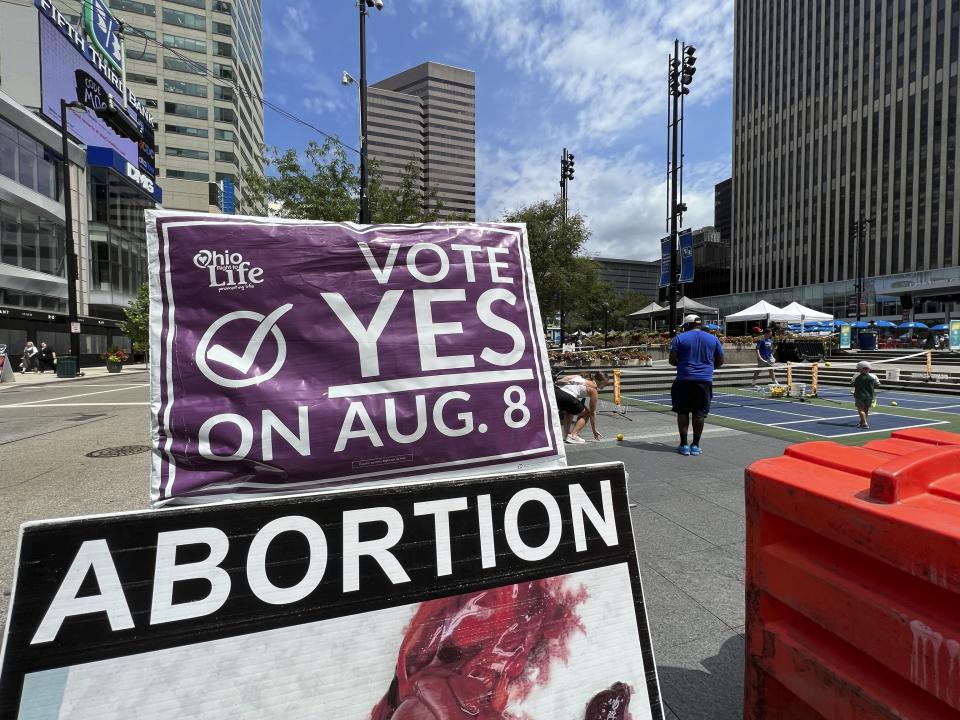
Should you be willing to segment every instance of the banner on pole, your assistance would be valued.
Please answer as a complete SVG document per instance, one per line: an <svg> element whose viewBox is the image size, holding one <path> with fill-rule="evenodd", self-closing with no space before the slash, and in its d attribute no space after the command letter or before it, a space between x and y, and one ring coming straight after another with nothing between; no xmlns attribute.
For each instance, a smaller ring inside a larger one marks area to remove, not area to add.
<svg viewBox="0 0 960 720"><path fill-rule="evenodd" d="M147 211L151 304L151 399L154 451L150 496L154 504L294 491L417 475L475 474L477 468L521 469L564 466L565 459L524 225L438 224L407 226L367 226Z"/></svg>
<svg viewBox="0 0 960 720"><path fill-rule="evenodd" d="M839 349L851 349L851 341L852 329L850 325L843 325L839 327Z"/></svg>
<svg viewBox="0 0 960 720"><path fill-rule="evenodd" d="M266 720L319 717L349 720L559 718L579 720L659 720L663 718L622 464L608 463L566 469L333 492L25 524L21 529L17 569L0 664L0 717L165 720L184 717L205 720L230 716Z"/></svg>
<svg viewBox="0 0 960 720"><path fill-rule="evenodd" d="M658 288L669 287L671 283L670 276L671 237L661 239L661 253L660 276Z"/></svg>
<svg viewBox="0 0 960 720"><path fill-rule="evenodd" d="M691 229L679 231L678 236L680 266L678 283L683 284L692 282L694 278L694 259L693 234Z"/></svg>
<svg viewBox="0 0 960 720"><path fill-rule="evenodd" d="M949 325L949 348L952 350L960 350L960 320L950 320Z"/></svg>

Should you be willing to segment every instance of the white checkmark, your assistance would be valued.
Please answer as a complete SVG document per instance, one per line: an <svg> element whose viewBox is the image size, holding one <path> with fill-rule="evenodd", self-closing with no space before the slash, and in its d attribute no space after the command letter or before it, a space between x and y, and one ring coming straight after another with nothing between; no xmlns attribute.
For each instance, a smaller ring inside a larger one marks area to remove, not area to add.
<svg viewBox="0 0 960 720"><path fill-rule="evenodd" d="M241 357L219 344L210 348L207 353L207 358L227 365L244 374L250 370L267 335L273 328L281 316L294 307L289 303L280 307L268 315L262 320L246 345Z"/></svg>

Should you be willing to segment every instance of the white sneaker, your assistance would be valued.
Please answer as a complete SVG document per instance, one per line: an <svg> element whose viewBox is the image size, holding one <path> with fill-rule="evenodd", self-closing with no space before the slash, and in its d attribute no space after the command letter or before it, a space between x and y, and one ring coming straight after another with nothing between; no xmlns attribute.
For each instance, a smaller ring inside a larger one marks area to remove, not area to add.
<svg viewBox="0 0 960 720"><path fill-rule="evenodd" d="M566 442L570 444L583 444L586 442L582 437L571 435L566 436Z"/></svg>

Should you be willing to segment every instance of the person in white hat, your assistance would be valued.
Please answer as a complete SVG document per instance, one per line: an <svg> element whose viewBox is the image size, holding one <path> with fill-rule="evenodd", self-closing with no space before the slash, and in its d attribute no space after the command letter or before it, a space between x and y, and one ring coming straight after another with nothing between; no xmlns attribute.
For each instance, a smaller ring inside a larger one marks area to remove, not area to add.
<svg viewBox="0 0 960 720"><path fill-rule="evenodd" d="M676 413L680 440L677 452L682 455L702 455L700 441L706 417L709 413L713 392L712 386L714 369L723 366L724 356L721 343L715 336L700 329L701 321L698 315L690 314L683 318L684 331L675 336L670 346L669 363L677 367L677 374L671 389L672 410ZM693 443L689 444L690 415L693 415Z"/></svg>
<svg viewBox="0 0 960 720"><path fill-rule="evenodd" d="M859 428L869 429L868 418L869 411L876 399L876 391L880 386L880 382L876 375L871 373L871 364L866 361L859 361L856 366L857 372L851 383L854 387L854 399L859 417Z"/></svg>

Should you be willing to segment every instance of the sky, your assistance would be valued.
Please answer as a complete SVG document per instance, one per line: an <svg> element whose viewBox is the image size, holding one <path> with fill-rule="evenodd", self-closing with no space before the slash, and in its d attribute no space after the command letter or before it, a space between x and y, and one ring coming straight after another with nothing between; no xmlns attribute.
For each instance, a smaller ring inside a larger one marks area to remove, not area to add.
<svg viewBox="0 0 960 720"><path fill-rule="evenodd" d="M697 71L685 104L684 225L696 228L713 223L714 185L731 175L733 0L687 0L682 3L648 0L383 0L385 8L367 17L367 71L370 84L428 60L476 71L476 124L477 220L490 222L519 207L559 193L560 158L564 147L575 155L575 177L568 189L570 210L585 214L592 233L586 247L587 254L613 258L658 259L660 238L665 234L667 127L666 65L675 37L697 48ZM339 84L343 69L359 78L359 21L355 0L266 0L264 7L264 90L269 100L357 148L359 114L357 89ZM316 131L290 121L267 108L265 118L266 145L302 149L311 139L322 140Z"/></svg>

